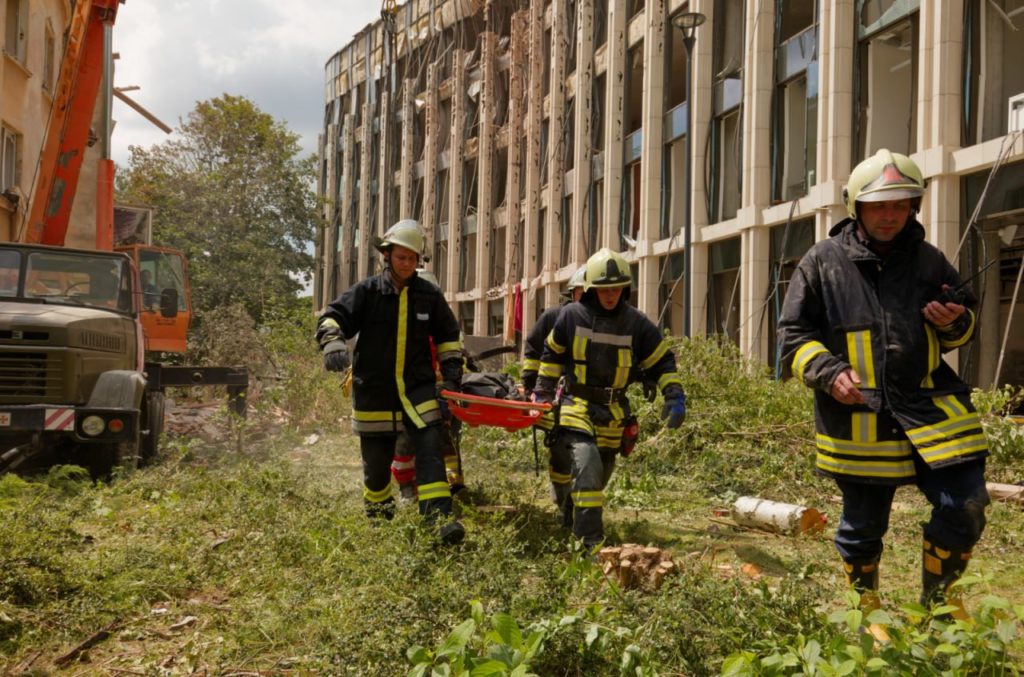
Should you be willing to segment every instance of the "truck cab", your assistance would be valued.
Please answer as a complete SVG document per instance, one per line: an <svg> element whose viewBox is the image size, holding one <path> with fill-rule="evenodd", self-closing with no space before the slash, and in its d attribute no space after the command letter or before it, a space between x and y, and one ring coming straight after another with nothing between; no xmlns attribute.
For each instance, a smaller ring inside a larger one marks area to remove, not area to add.
<svg viewBox="0 0 1024 677"><path fill-rule="evenodd" d="M97 475L108 474L115 465L130 469L154 453L162 422L164 395L148 385L144 368L145 343L140 321L143 299L138 270L129 254L14 243L0 243L0 471L10 469L34 457L54 450L72 462L92 468ZM177 296L170 293L164 305L167 312L176 311Z"/></svg>

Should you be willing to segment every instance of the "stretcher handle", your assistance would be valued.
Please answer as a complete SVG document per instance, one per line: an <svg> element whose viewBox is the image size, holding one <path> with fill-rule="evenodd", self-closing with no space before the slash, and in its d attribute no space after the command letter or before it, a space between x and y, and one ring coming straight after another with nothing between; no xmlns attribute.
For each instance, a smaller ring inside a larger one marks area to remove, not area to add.
<svg viewBox="0 0 1024 677"><path fill-rule="evenodd" d="M505 408L529 411L538 411L545 412L550 411L552 405L548 403L525 402L510 400L506 400L451 391L447 390L442 390L440 396L447 400L465 401L472 403L477 403L500 408Z"/></svg>

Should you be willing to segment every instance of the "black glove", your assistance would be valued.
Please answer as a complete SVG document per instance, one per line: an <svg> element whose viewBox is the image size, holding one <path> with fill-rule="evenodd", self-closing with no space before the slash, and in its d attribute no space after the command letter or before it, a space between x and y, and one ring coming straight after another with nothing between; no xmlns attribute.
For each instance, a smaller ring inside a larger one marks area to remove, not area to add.
<svg viewBox="0 0 1024 677"><path fill-rule="evenodd" d="M686 413L685 396L682 392L676 392L665 396L663 408L661 414L661 418L666 421L666 428L673 429L679 428L685 418Z"/></svg>
<svg viewBox="0 0 1024 677"><path fill-rule="evenodd" d="M536 386L537 378L538 375L536 371L528 371L524 372L522 382L525 393L532 393Z"/></svg>
<svg viewBox="0 0 1024 677"><path fill-rule="evenodd" d="M436 387L436 392L439 398L442 391L460 392L461 383L450 380L445 380L438 383Z"/></svg>
<svg viewBox="0 0 1024 677"><path fill-rule="evenodd" d="M554 392L546 389L535 389L533 392L533 401L542 404L551 404L554 400Z"/></svg>
<svg viewBox="0 0 1024 677"><path fill-rule="evenodd" d="M340 372L344 371L350 367L351 363L347 346L343 340L339 339L335 339L326 343L322 348L324 366L327 371Z"/></svg>
<svg viewBox="0 0 1024 677"><path fill-rule="evenodd" d="M649 380L645 378L642 382L643 397L648 402L654 402L657 394L657 382Z"/></svg>

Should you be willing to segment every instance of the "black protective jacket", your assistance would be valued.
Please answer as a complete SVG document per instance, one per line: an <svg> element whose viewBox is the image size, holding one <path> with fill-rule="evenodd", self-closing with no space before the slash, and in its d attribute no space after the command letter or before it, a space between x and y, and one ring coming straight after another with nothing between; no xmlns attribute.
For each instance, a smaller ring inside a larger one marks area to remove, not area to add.
<svg viewBox="0 0 1024 677"><path fill-rule="evenodd" d="M348 339L358 336L353 353L353 430L362 434L392 434L402 430L403 414L418 428L441 421L441 414L436 397L436 375L432 360L431 341L436 347L443 378L456 381L460 379L464 362L458 324L440 289L416 276L399 293L392 284L386 269L381 275L367 278L351 287L325 308L318 321L317 338L321 346L333 336Z"/></svg>
<svg viewBox="0 0 1024 677"><path fill-rule="evenodd" d="M970 341L976 317L970 309L948 328L937 329L924 319L921 308L940 294L943 285L957 286L960 276L938 249L924 241L924 228L913 218L895 239L891 251L883 260L861 241L855 220L847 219L833 227L829 239L814 245L801 261L790 282L778 329L785 371L814 389L818 472L828 476L882 483L911 483L915 476L913 457L915 451L933 468L987 456L987 444L967 386L940 355ZM846 405L830 397L831 385L840 372L852 368L859 374L866 405Z"/></svg>
<svg viewBox="0 0 1024 677"><path fill-rule="evenodd" d="M663 394L682 393L682 383L676 368L675 357L661 332L647 316L626 301L627 293L612 311L604 310L592 289L578 302L563 306L545 343L536 391L553 393L556 380L564 374L565 386L560 406L559 424L563 427L594 435L600 447L617 448L623 420L631 413L624 391L641 370L647 379L657 383Z"/></svg>
<svg viewBox="0 0 1024 677"><path fill-rule="evenodd" d="M524 388L528 393L533 391L540 367L540 362L543 352L545 340L553 327L558 316L564 306L560 305L545 310L531 329L524 342L524 348L522 368L522 380Z"/></svg>

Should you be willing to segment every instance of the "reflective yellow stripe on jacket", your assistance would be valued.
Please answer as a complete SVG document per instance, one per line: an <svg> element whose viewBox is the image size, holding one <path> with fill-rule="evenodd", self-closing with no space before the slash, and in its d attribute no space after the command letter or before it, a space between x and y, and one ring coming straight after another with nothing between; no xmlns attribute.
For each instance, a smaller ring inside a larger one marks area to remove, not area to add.
<svg viewBox="0 0 1024 677"><path fill-rule="evenodd" d="M959 347L967 343L972 337L974 330L976 318L972 310L966 309L969 319L969 325L966 331L960 336L954 339L945 340L940 333L939 340L940 345L947 350Z"/></svg>
<svg viewBox="0 0 1024 677"><path fill-rule="evenodd" d="M930 464L945 461L955 457L986 450L988 445L977 413L969 410L954 394L932 397L933 403L947 415L947 420L914 428L907 431L907 435L923 459Z"/></svg>
<svg viewBox="0 0 1024 677"><path fill-rule="evenodd" d="M821 354L829 354L826 348L820 341L809 341L800 347L794 355L791 365L791 369L796 378L803 382L804 380L804 372L809 363L816 357Z"/></svg>
<svg viewBox="0 0 1024 677"><path fill-rule="evenodd" d="M842 475L854 477L869 477L902 479L914 476L913 448L909 440L878 441L876 415L872 413L857 414L852 423L854 436L865 439L846 440L818 433L816 437L817 449L816 464L819 469L833 475Z"/></svg>
<svg viewBox="0 0 1024 677"><path fill-rule="evenodd" d="M352 431L357 432L395 432L400 430L402 425L402 411L367 411L353 410L352 417Z"/></svg>

